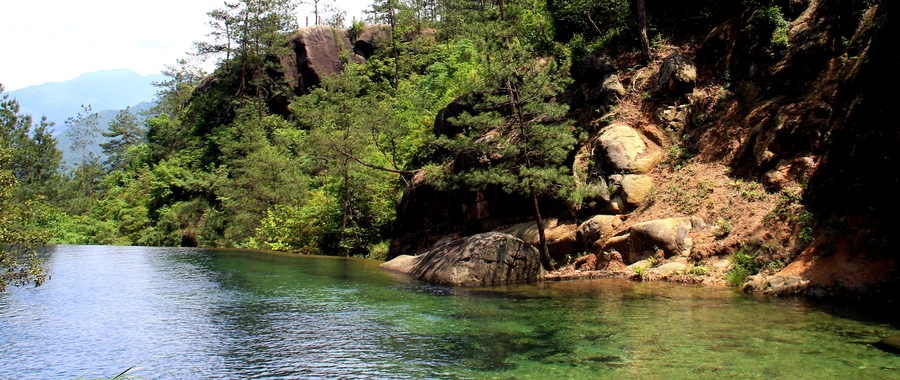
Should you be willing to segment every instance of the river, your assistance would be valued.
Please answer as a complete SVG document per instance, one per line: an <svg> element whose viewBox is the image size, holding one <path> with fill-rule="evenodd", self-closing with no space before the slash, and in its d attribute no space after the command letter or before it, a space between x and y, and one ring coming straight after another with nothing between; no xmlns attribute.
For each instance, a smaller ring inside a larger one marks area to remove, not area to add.
<svg viewBox="0 0 900 380"><path fill-rule="evenodd" d="M851 378L900 379L900 355L883 352L867 344L900 331L896 310L815 304L799 299L752 298L735 291L664 283L638 283L621 280L593 280L483 289L458 289L426 285L404 276L383 272L373 260L285 255L258 251L88 246L50 246L44 253L52 279L39 288L14 288L0 295L0 379L58 379L111 377L131 367L128 375L146 378L190 379L279 378L426 378L576 379L617 378L653 379L696 378Z"/></svg>

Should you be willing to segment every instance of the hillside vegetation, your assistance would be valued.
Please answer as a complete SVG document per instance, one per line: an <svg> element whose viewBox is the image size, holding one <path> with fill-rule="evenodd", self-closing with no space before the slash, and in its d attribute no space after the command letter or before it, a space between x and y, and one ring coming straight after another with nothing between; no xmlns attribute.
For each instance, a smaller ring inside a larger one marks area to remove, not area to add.
<svg viewBox="0 0 900 380"><path fill-rule="evenodd" d="M102 163L86 154L73 174L61 175L54 140L19 113L14 102L4 102L2 143L16 158L5 166L17 178L19 200L37 200L43 216L37 224L51 232L56 243L239 247L384 259L427 251L442 242L487 231L504 231L535 245L553 279L624 275L695 282L744 284L750 274L748 289L774 293L856 293L893 286L897 259L890 247L898 175L892 169L898 135L886 115L896 93L888 88L895 62L893 4L885 1L844 0L776 1L549 1L539 0L455 1L375 1L376 19L352 24L297 28L289 1L242 1L210 12L210 41L197 43L197 55L219 62L208 76L182 61L170 68L139 139L129 137L136 121L122 120L105 150L112 159ZM72 125L90 125L87 114Z"/></svg>

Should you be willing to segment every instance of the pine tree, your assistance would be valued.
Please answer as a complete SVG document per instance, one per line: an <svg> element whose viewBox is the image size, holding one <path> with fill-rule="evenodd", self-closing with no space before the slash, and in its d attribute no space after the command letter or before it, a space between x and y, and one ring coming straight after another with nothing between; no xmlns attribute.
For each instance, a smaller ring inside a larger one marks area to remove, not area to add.
<svg viewBox="0 0 900 380"><path fill-rule="evenodd" d="M167 79L152 84L159 89L156 94L156 104L150 112L151 115L157 115L166 114L171 118L175 118L181 115L189 101L192 91L199 85L201 81L207 74L204 70L186 59L178 59L175 65L164 65L165 69L161 72Z"/></svg>
<svg viewBox="0 0 900 380"><path fill-rule="evenodd" d="M136 115L131 112L130 107L118 113L113 121L109 123L108 131L101 132L104 137L111 138L107 143L100 144L103 151L108 157L105 165L108 170L121 170L125 168L125 163L126 153L129 148L140 144L145 141L144 131L140 126Z"/></svg>
<svg viewBox="0 0 900 380"><path fill-rule="evenodd" d="M440 142L457 156L473 158L479 164L453 176L459 183L478 190L495 186L510 194L518 194L529 197L539 235L542 265L550 269L551 262L538 200L538 196L563 196L570 186L571 178L568 168L563 164L575 143L572 122L564 119L568 107L555 102L554 98L569 82L553 59L534 57L525 46L510 41L507 49L498 51L487 59L487 72L484 87L478 92L480 100L472 104L476 112L472 114L464 113L455 122L468 130L465 135L453 140L444 139Z"/></svg>
<svg viewBox="0 0 900 380"><path fill-rule="evenodd" d="M81 187L81 193L86 196L92 191L93 186L88 186L93 182L94 178L88 178L88 173L92 173L94 170L84 170L85 168L95 165L97 160L96 156L90 150L96 140L96 135L99 131L99 114L92 113L90 105L82 105L82 110L76 116L68 118L66 121L68 128L66 132L72 140L71 150L79 156L79 175Z"/></svg>
<svg viewBox="0 0 900 380"><path fill-rule="evenodd" d="M39 123L35 125L31 116L20 114L20 107L16 99L10 99L8 94L4 93L0 99L0 138L4 139L9 150L10 159L6 167L18 181L17 193L20 200L36 199L40 197L51 200L56 198L61 180L59 170L62 154L56 147L56 140L52 135L53 123L43 117ZM0 83L0 93L4 92L3 87Z"/></svg>

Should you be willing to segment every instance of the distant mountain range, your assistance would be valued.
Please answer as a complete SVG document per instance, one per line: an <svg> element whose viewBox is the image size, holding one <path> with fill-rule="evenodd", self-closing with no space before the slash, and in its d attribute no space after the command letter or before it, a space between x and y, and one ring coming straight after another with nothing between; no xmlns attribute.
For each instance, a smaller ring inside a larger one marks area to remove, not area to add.
<svg viewBox="0 0 900 380"><path fill-rule="evenodd" d="M166 77L162 74L142 76L128 69L118 69L87 73L68 81L48 83L24 88L9 92L12 98L18 99L23 114L29 114L37 121L43 116L47 116L49 120L55 122L54 136L61 136L66 128L65 123L66 119L76 115L81 109L81 105L91 105L93 112L108 110L119 110L142 103L154 100L157 89L151 83L163 81ZM106 124L102 123L100 128L105 130Z"/></svg>
<svg viewBox="0 0 900 380"><path fill-rule="evenodd" d="M74 170L80 163L80 152L72 152L72 140L69 134L64 132L56 135L57 143L57 147L63 154L62 160L63 170ZM107 132L109 123L113 121L120 110L104 110L96 113L99 114L98 125L101 132ZM129 111L137 117L138 122L142 124L146 117L145 112L150 110L155 104L148 102L143 102L131 107ZM106 159L106 155L102 151L100 144L106 143L112 138L104 137L101 133L97 133L94 139L94 143L88 150L100 157L101 162Z"/></svg>

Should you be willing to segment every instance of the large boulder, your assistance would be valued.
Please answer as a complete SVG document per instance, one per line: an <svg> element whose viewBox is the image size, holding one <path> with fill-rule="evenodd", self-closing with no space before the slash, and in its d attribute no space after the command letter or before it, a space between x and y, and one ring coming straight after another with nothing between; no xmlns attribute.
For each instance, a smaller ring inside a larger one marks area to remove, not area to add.
<svg viewBox="0 0 900 380"><path fill-rule="evenodd" d="M301 28L291 36L290 43L295 55L299 79L298 87L302 93L306 93L312 87L321 83L322 78L331 75L340 73L342 69L341 51L349 50L351 47L346 30L338 29L323 25Z"/></svg>
<svg viewBox="0 0 900 380"><path fill-rule="evenodd" d="M697 72L695 64L690 58L679 52L676 52L665 58L660 68L653 91L657 95L681 95L691 93L696 85L697 76Z"/></svg>
<svg viewBox="0 0 900 380"><path fill-rule="evenodd" d="M582 242L585 246L589 246L596 241L612 234L615 230L622 222L621 216L616 215L595 215L578 226L577 234L578 240Z"/></svg>
<svg viewBox="0 0 900 380"><path fill-rule="evenodd" d="M705 227L705 223L698 217L681 217L655 220L639 223L632 226L629 234L607 240L602 249L607 250L613 249L621 253L624 262L630 264L656 254L661 250L666 258L674 256L686 256L690 254L693 242L689 235L694 229Z"/></svg>
<svg viewBox="0 0 900 380"><path fill-rule="evenodd" d="M626 94L626 90L618 78L616 74L612 73L604 76L600 82L600 84L591 94L589 100L593 103L608 106L617 105Z"/></svg>
<svg viewBox="0 0 900 380"><path fill-rule="evenodd" d="M377 24L379 25L367 25L353 43L353 49L355 53L367 59L377 50L390 43L390 26Z"/></svg>
<svg viewBox="0 0 900 380"><path fill-rule="evenodd" d="M458 97L453 100L445 107L439 110L435 118L433 130L435 136L445 135L448 137L452 138L463 132L463 128L460 127L451 122L451 120L460 116L467 112L471 114L475 112L474 108L464 103L461 97Z"/></svg>
<svg viewBox="0 0 900 380"><path fill-rule="evenodd" d="M489 232L458 239L438 247L419 256L400 256L381 265L382 268L408 274L427 282L435 284L458 286L490 286L533 282L540 281L546 274L540 263L540 255L537 249L514 236L497 232Z"/></svg>
<svg viewBox="0 0 900 380"><path fill-rule="evenodd" d="M588 82L601 78L605 75L615 72L617 68L611 57L604 53L594 53L584 58L576 67L573 74L579 81Z"/></svg>
<svg viewBox="0 0 900 380"><path fill-rule="evenodd" d="M762 275L756 275L754 276L749 276L746 283L742 287L745 292L750 293L759 293L777 296L784 296L801 294L809 287L809 281L799 276L793 275L776 275L767 277Z"/></svg>
<svg viewBox="0 0 900 380"><path fill-rule="evenodd" d="M613 124L603 129L598 138L599 145L601 149L601 155L607 165L603 165L609 173L623 172L628 173L646 173L662 160L660 154L652 154L638 131L625 124Z"/></svg>
<svg viewBox="0 0 900 380"><path fill-rule="evenodd" d="M618 174L609 176L610 184L617 187L620 196L627 206L631 208L640 206L649 196L653 188L653 180L650 176L641 174L629 174L621 175Z"/></svg>
<svg viewBox="0 0 900 380"><path fill-rule="evenodd" d="M578 238L578 225L573 223L562 222L555 218L544 219L545 236L551 256L556 260L560 260L564 258L568 255L577 255L581 250L582 246ZM514 225L500 231L516 237L536 247L540 246L539 233L535 222L526 222Z"/></svg>
<svg viewBox="0 0 900 380"><path fill-rule="evenodd" d="M690 104L683 104L679 105L670 105L661 107L656 111L655 119L666 132L670 140L675 141L679 141L687 125L690 123L692 115L692 109Z"/></svg>

